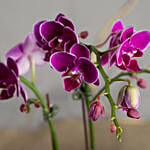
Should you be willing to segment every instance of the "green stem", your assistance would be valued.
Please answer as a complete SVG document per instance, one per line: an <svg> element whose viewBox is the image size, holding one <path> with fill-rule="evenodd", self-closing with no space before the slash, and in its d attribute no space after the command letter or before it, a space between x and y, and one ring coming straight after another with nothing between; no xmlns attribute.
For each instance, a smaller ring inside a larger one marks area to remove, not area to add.
<svg viewBox="0 0 150 150"><path fill-rule="evenodd" d="M43 109L44 114L48 116L50 112L49 113L49 109L46 103L45 102L44 98L43 98L38 90L34 84L30 82L22 76L19 76L19 78L21 81L22 82L31 89L36 96L40 101L40 103ZM52 142L54 146L54 150L59 150L59 148L57 138L56 133L53 122L50 118L48 118L48 122L52 137Z"/></svg>
<svg viewBox="0 0 150 150"><path fill-rule="evenodd" d="M89 123L89 128L90 134L90 138L91 146L90 144L91 150L95 150L95 139L94 130L94 126L93 122L91 118L88 119ZM85 97L88 113L90 109L90 100L88 94L89 96L88 92L89 94L89 85L85 83L84 82L85 86Z"/></svg>
<svg viewBox="0 0 150 150"><path fill-rule="evenodd" d="M91 46L90 47L89 46L90 50L94 52L97 57L97 61L99 69L104 79L105 83L105 92L107 93L107 97L110 103L112 109L111 112L111 121L112 119L116 127L117 128L116 133L118 140L121 140L121 137L120 136L122 132L122 130L120 126L116 117L116 105L110 93L110 89L109 85L111 81L111 80L105 72L101 64L101 60L100 58L101 54L99 52L95 47Z"/></svg>
<svg viewBox="0 0 150 150"><path fill-rule="evenodd" d="M120 134L122 133L122 130L120 126L116 117L116 105L112 97L110 92L110 88L109 85L111 81L110 79L105 72L101 64L100 54L99 56L99 54L95 54L97 55L97 62L99 65L99 69L105 81L105 92L108 94L106 95L111 105L111 120L113 120L116 127L117 128L116 133L118 140L121 140Z"/></svg>
<svg viewBox="0 0 150 150"><path fill-rule="evenodd" d="M146 69L143 69L145 70L141 70L140 72L122 72L117 75L113 78L111 80L109 84L110 86L114 81L115 83L115 80L121 77L125 76L129 76L136 73L136 74L149 73L150 75L150 70ZM92 101L96 100L101 93L105 90L105 86L103 86L91 100Z"/></svg>
<svg viewBox="0 0 150 150"><path fill-rule="evenodd" d="M31 58L31 62L32 74L32 78L31 83L34 83L35 79L35 62L33 58Z"/></svg>
<svg viewBox="0 0 150 150"><path fill-rule="evenodd" d="M119 81L128 82L128 85L131 86L132 86L132 82L128 79L117 78L113 78L112 80L111 78L111 82Z"/></svg>

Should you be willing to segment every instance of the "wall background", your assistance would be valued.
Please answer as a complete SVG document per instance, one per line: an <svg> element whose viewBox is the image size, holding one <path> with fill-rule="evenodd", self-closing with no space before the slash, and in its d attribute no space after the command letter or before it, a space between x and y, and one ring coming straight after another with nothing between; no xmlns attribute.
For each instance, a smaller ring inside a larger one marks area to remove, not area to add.
<svg viewBox="0 0 150 150"><path fill-rule="evenodd" d="M6 0L0 0L0 59L4 61L4 54L12 47L19 42L24 41L25 37L27 33L32 31L32 27L34 23L40 20L45 19L54 19L56 15L60 12L64 13L71 18L76 26L76 31L79 32L83 30L89 30L89 37L85 42L95 43L96 40L100 31L107 21L127 0L92 0L94 1L86 0L41 0L12 0L14 1ZM59 104L60 108L60 111L56 119L64 119L62 118L68 119L72 117L79 118L81 110L80 102L71 100L71 94L64 91L63 86L63 82L58 74L50 69L48 64L41 68L37 68L37 72L36 83L43 95L48 92L50 92L51 100L54 104ZM17 99L13 99L8 101L0 102L0 128L15 127L19 128L26 127L36 127L40 126L43 122L41 115L40 109L38 110L33 109L30 115L23 114L19 112L19 107L21 103L21 99ZM134 24L137 30L150 29L150 18L149 16L150 12L149 8L150 4L150 0L139 0L136 5L134 9L125 17L122 18L126 26ZM144 79L148 82L148 86L146 90L141 90L141 105L139 109L141 114L141 118L150 119L150 108L149 110L150 103L149 99L150 95L150 75L143 75ZM145 66L150 63L149 58L150 58L149 47L145 53L144 58L140 59L140 65L144 67ZM112 93L115 99L117 97L118 89L121 85L115 83L112 87ZM115 75L117 69L114 67L109 70L106 68L111 75ZM30 79L30 73L26 75ZM104 85L102 81L100 86ZM106 105L108 105L106 101Z"/></svg>

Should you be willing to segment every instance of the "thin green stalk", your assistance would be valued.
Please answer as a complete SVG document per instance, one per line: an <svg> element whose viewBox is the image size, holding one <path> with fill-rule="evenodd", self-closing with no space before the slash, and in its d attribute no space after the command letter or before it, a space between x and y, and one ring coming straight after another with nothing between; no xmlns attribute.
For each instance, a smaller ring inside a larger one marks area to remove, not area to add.
<svg viewBox="0 0 150 150"><path fill-rule="evenodd" d="M88 121L89 121L89 125L90 137L90 142L91 146L90 144L91 150L95 150L95 139L94 130L94 126L93 122L91 118L89 118ZM89 85L85 83L85 96L87 108L87 109L89 113L90 107L90 100L88 95L89 93Z"/></svg>
<svg viewBox="0 0 150 150"><path fill-rule="evenodd" d="M48 116L50 112L49 113L49 109L46 103L45 102L44 98L43 98L38 90L34 84L30 82L22 76L19 76L20 81L22 82L31 89L36 96L40 101L40 103L43 109L44 114ZM54 146L54 150L59 150L59 148L57 138L56 133L52 119L48 118L48 122L52 137L52 142Z"/></svg>
<svg viewBox="0 0 150 150"><path fill-rule="evenodd" d="M110 88L109 85L111 81L110 79L105 72L101 64L101 61L100 56L101 55L97 54L97 62L99 65L99 69L105 81L105 92L108 94L106 95L111 105L111 109L112 107L111 112L111 120L113 120L115 125L117 129L116 134L119 141L121 140L120 134L122 133L122 130L120 126L116 117L116 105L112 97L110 92Z"/></svg>
<svg viewBox="0 0 150 150"><path fill-rule="evenodd" d="M143 70L139 71L141 72L133 72L135 73L131 72L122 72L117 75L113 78L111 80L109 84L110 86L114 81L115 83L115 80L121 77L125 76L129 76L133 74L137 74L148 73L150 74L150 70L146 69ZM101 93L105 90L105 86L103 86L91 100L92 101L96 100Z"/></svg>
<svg viewBox="0 0 150 150"><path fill-rule="evenodd" d="M111 82L119 81L128 82L128 85L131 86L132 86L132 82L128 79L117 78L113 78L112 80L111 78Z"/></svg>
<svg viewBox="0 0 150 150"><path fill-rule="evenodd" d="M95 47L91 46L90 47L89 46L90 50L94 52L97 57L97 62L100 73L101 71L101 75L102 75L105 82L105 92L108 94L106 95L110 103L111 107L111 121L112 119L117 129L116 132L117 137L120 142L121 138L120 136L122 132L122 130L120 126L116 117L116 105L111 95L110 91L110 87L109 87L111 80L104 70L101 64L101 60L100 58L101 54L99 52Z"/></svg>
<svg viewBox="0 0 150 150"><path fill-rule="evenodd" d="M89 150L88 134L87 126L86 115L85 104L85 100L83 97L81 100L82 106L82 110L83 122L84 132L85 146L85 150Z"/></svg>

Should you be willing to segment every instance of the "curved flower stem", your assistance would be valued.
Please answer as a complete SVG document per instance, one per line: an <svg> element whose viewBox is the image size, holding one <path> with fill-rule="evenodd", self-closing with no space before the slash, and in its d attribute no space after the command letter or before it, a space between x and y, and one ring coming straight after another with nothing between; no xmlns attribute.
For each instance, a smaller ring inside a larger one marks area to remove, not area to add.
<svg viewBox="0 0 150 150"><path fill-rule="evenodd" d="M116 46L111 48L105 51L100 53L100 56L104 55L117 49L120 45L118 45Z"/></svg>
<svg viewBox="0 0 150 150"><path fill-rule="evenodd" d="M111 121L112 119L117 129L116 131L116 135L118 140L121 141L121 137L120 136L122 132L122 130L120 126L116 117L116 105L111 95L110 91L110 87L109 87L111 80L107 74L105 72L101 64L101 61L100 56L102 56L100 52L99 54L99 51L93 46L91 46L87 47L91 49L90 50L94 52L97 57L97 62L99 70L100 71L103 78L105 82L105 92L108 94L106 95L110 103L111 107Z"/></svg>
<svg viewBox="0 0 150 150"><path fill-rule="evenodd" d="M111 105L112 110L111 111L111 120L113 120L116 127L117 128L116 133L118 140L120 141L121 139L120 134L121 136L122 130L120 126L116 117L116 105L111 95L110 90L109 84L111 80L110 79L105 72L101 64L101 61L100 56L101 55L97 54L97 61L99 65L99 69L105 81L105 92L108 94L106 95Z"/></svg>
<svg viewBox="0 0 150 150"><path fill-rule="evenodd" d="M22 76L19 76L19 78L21 81L22 82L31 89L36 96L40 101L40 103L43 109L44 114L47 116L49 116L49 114L50 112L48 107L46 103L45 102L44 98L43 98L38 90L34 84L30 82ZM48 122L52 137L52 142L54 146L54 150L59 150L59 148L57 138L56 133L52 119L48 118Z"/></svg>
<svg viewBox="0 0 150 150"><path fill-rule="evenodd" d="M96 48L100 48L105 45L112 35L117 34L114 32L110 33L109 35L105 40L105 41L95 46Z"/></svg>
<svg viewBox="0 0 150 150"><path fill-rule="evenodd" d="M132 86L132 82L128 79L117 78L113 78L112 80L111 78L111 82L117 81L121 81L128 82L128 85L131 86Z"/></svg>
<svg viewBox="0 0 150 150"><path fill-rule="evenodd" d="M91 118L89 118L88 121L89 121L89 125L90 137L90 143L91 145L90 146L91 150L95 150L95 142L94 127L93 122ZM84 91L85 89L85 94L84 94L86 102L87 108L87 112L89 112L90 108L90 100L88 94L89 96L89 85L85 83L83 84L85 84Z"/></svg>
<svg viewBox="0 0 150 150"><path fill-rule="evenodd" d="M120 77L127 76L129 76L133 74L137 74L148 73L150 74L150 70L146 69L144 69L139 72L122 72L117 75L113 78L111 80L109 84L111 85L114 81L115 83L115 80L119 78L120 80ZM96 100L101 93L105 90L105 86L103 86L91 100L92 101Z"/></svg>

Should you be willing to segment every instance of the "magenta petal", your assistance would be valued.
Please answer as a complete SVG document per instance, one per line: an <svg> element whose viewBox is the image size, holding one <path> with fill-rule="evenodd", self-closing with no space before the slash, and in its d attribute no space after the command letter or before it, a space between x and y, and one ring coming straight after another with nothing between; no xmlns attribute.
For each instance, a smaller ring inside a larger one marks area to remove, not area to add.
<svg viewBox="0 0 150 150"><path fill-rule="evenodd" d="M58 46L59 42L58 41L58 37L54 37L53 39L49 41L49 46L52 48L54 48Z"/></svg>
<svg viewBox="0 0 150 150"><path fill-rule="evenodd" d="M72 47L73 43L71 41L67 41L64 45L64 51L69 52L70 52L70 48Z"/></svg>
<svg viewBox="0 0 150 150"><path fill-rule="evenodd" d="M7 61L7 66L12 70L13 70L17 77L18 75L18 68L16 64L12 58L8 58Z"/></svg>
<svg viewBox="0 0 150 150"><path fill-rule="evenodd" d="M76 57L68 53L64 52L57 52L53 54L50 59L50 65L56 70L60 72L66 71L67 70L69 66L73 66L75 62L76 58Z"/></svg>
<svg viewBox="0 0 150 150"><path fill-rule="evenodd" d="M103 66L108 63L109 59L109 55L111 54L108 53L102 56L101 57L101 65Z"/></svg>
<svg viewBox="0 0 150 150"><path fill-rule="evenodd" d="M93 83L94 85L99 86L100 85L100 81L101 80L97 79L96 82Z"/></svg>
<svg viewBox="0 0 150 150"><path fill-rule="evenodd" d="M63 29L64 28L62 24L58 22L54 21L46 21L48 22L43 22L45 23L41 24L40 29L40 33L43 38L48 42L54 38L54 37L62 35Z"/></svg>
<svg viewBox="0 0 150 150"><path fill-rule="evenodd" d="M131 40L131 44L136 47L136 48L141 50L145 49L148 45L150 41L150 32L148 31L140 31L142 32L138 32L133 35L130 40Z"/></svg>
<svg viewBox="0 0 150 150"><path fill-rule="evenodd" d="M123 24L121 20L117 20L114 24L112 28L112 32L118 31L119 30L123 30L124 26L123 28Z"/></svg>
<svg viewBox="0 0 150 150"><path fill-rule="evenodd" d="M80 57L79 60L78 64L79 62L79 70L82 74L84 77L85 82L88 83L93 83L97 81L98 77L98 72L95 66L91 61L86 58L82 57Z"/></svg>
<svg viewBox="0 0 150 150"><path fill-rule="evenodd" d="M121 35L121 40L122 42L129 38L130 37L131 37L134 32L134 27L132 27L134 26L130 27L124 30Z"/></svg>
<svg viewBox="0 0 150 150"><path fill-rule="evenodd" d="M112 51L110 54L110 59L109 57L110 61L109 67L113 67L112 66L116 61L116 50Z"/></svg>
<svg viewBox="0 0 150 150"><path fill-rule="evenodd" d="M23 45L24 44L20 43L18 44L8 51L5 56L7 60L8 57L10 57L16 61L18 59L23 56Z"/></svg>
<svg viewBox="0 0 150 150"><path fill-rule="evenodd" d="M139 68L137 60L132 59L130 62L130 63L127 67L126 65L127 70L137 72L141 71L141 69Z"/></svg>
<svg viewBox="0 0 150 150"><path fill-rule="evenodd" d="M41 21L39 22L35 24L34 23L34 27L33 32L38 43L38 44L42 45L43 43L42 38L40 34L40 25L46 21Z"/></svg>
<svg viewBox="0 0 150 150"><path fill-rule="evenodd" d="M129 65L130 63L130 56L126 54L123 54L123 56L122 54L123 60L125 64L125 65Z"/></svg>
<svg viewBox="0 0 150 150"><path fill-rule="evenodd" d="M56 17L55 20L58 21L60 17L65 16L63 13L59 13Z"/></svg>
<svg viewBox="0 0 150 150"><path fill-rule="evenodd" d="M64 26L68 26L69 27L73 30L75 30L75 28L72 22L72 20L64 16L60 16L62 17L59 17L58 21L62 23Z"/></svg>
<svg viewBox="0 0 150 150"><path fill-rule="evenodd" d="M62 40L65 44L65 42L70 41L74 44L75 43L79 43L78 35L75 33L77 32L75 32L71 29L69 27L65 27L63 31L62 37L61 35L59 38L59 40Z"/></svg>
<svg viewBox="0 0 150 150"><path fill-rule="evenodd" d="M20 84L20 92L26 104L27 100L27 95L25 90L23 86Z"/></svg>
<svg viewBox="0 0 150 150"><path fill-rule="evenodd" d="M89 60L90 56L90 51L89 50L86 46L79 44L75 44L71 47L70 52L70 53L76 55L77 58L84 57L88 58Z"/></svg>
<svg viewBox="0 0 150 150"><path fill-rule="evenodd" d="M75 89L80 86L81 82L78 78L77 80L72 77L69 78L65 78L64 81L65 90L67 91L71 91Z"/></svg>
<svg viewBox="0 0 150 150"><path fill-rule="evenodd" d="M117 52L117 64L118 66L122 65L122 60L123 62L122 55L124 45L124 42L119 48Z"/></svg>
<svg viewBox="0 0 150 150"><path fill-rule="evenodd" d="M133 57L142 57L143 56L143 52L137 49L136 53L134 53Z"/></svg>

